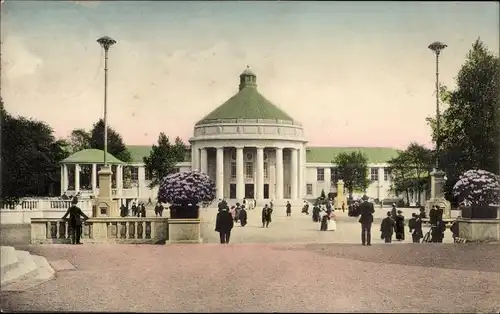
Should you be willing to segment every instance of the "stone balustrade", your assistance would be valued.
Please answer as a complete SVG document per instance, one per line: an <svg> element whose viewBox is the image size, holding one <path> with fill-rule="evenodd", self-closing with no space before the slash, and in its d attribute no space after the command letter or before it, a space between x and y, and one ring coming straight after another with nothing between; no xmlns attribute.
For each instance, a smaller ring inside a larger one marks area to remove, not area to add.
<svg viewBox="0 0 500 314"><path fill-rule="evenodd" d="M32 218L37 218L54 219L61 218L65 213L68 208L72 205L70 200L48 199L25 199L16 205L12 205L3 204L0 210L0 224L23 224L30 223ZM85 200L80 200L77 205L87 216L92 216L92 200L89 199Z"/></svg>
<svg viewBox="0 0 500 314"><path fill-rule="evenodd" d="M92 218L87 220L83 226L82 235L82 243L115 243L138 244L160 244L165 243L168 239L168 218L156 217L147 217L143 218L131 217L105 217L101 218ZM71 237L72 231L67 220L59 219L33 218L31 221L31 244L49 244L53 243L58 244L71 243Z"/></svg>

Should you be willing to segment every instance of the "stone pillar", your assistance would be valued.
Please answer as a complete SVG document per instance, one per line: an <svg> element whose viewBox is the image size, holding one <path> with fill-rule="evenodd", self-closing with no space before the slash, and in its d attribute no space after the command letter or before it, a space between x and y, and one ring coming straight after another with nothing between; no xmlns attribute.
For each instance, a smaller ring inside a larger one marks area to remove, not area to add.
<svg viewBox="0 0 500 314"><path fill-rule="evenodd" d="M431 199L426 202L426 212L428 213L433 205L437 205L443 209L443 218L451 218L451 206L450 202L445 199L444 196L443 187L445 183L445 173L440 170L435 169L430 173L431 179Z"/></svg>
<svg viewBox="0 0 500 314"><path fill-rule="evenodd" d="M263 200L264 198L264 148L262 147L257 147L256 161L257 165L256 178L256 199L259 200Z"/></svg>
<svg viewBox="0 0 500 314"><path fill-rule="evenodd" d="M199 155L199 151L193 144L191 147L191 163L192 171L198 171L200 170Z"/></svg>
<svg viewBox="0 0 500 314"><path fill-rule="evenodd" d="M99 176L99 195L97 201L97 217L119 217L117 202L112 199L111 184L112 173L110 165L102 167L98 174Z"/></svg>
<svg viewBox="0 0 500 314"><path fill-rule="evenodd" d="M298 150L292 147L291 152L291 174L290 172L291 178L291 183L290 181L291 187L291 192L290 199L295 200L297 199L298 181Z"/></svg>
<svg viewBox="0 0 500 314"><path fill-rule="evenodd" d="M325 194L327 197L331 190L331 169L330 167L326 167L325 169L324 167L324 190Z"/></svg>
<svg viewBox="0 0 500 314"><path fill-rule="evenodd" d="M68 173L68 169L67 164L64 164L63 167L63 175L64 181L63 189L64 191L62 192L66 192L68 190L69 186Z"/></svg>
<svg viewBox="0 0 500 314"><path fill-rule="evenodd" d="M385 184L384 175L384 169L383 167L379 167L378 170L378 186L377 197L379 200L380 201L385 198L384 188Z"/></svg>
<svg viewBox="0 0 500 314"><path fill-rule="evenodd" d="M97 164L93 163L92 166L91 181L93 194L96 195L97 193Z"/></svg>
<svg viewBox="0 0 500 314"><path fill-rule="evenodd" d="M305 187L304 178L304 173L303 169L305 165L303 158L304 158L302 151L303 151L303 147L302 149L298 150L298 160L299 158L298 167L298 199L303 199L304 197L304 185Z"/></svg>
<svg viewBox="0 0 500 314"><path fill-rule="evenodd" d="M224 165L224 149L223 147L219 147L217 148L216 159L216 193L217 199L223 199L224 197Z"/></svg>
<svg viewBox="0 0 500 314"><path fill-rule="evenodd" d="M236 147L236 198L240 201L242 201L245 195L244 170L244 159L243 161L244 156L243 147Z"/></svg>
<svg viewBox="0 0 500 314"><path fill-rule="evenodd" d="M276 192L275 194L276 200L282 200L283 198L283 149L281 148L276 148Z"/></svg>
<svg viewBox="0 0 500 314"><path fill-rule="evenodd" d="M75 191L77 194L80 190L80 168L79 164L75 164L75 177L74 179Z"/></svg>
<svg viewBox="0 0 500 314"><path fill-rule="evenodd" d="M122 195L123 183L123 166L121 165L117 165L116 174L116 181L117 195L121 196Z"/></svg>
<svg viewBox="0 0 500 314"><path fill-rule="evenodd" d="M61 165L60 174L60 195L62 196L64 193L65 192L64 187L64 165Z"/></svg>
<svg viewBox="0 0 500 314"><path fill-rule="evenodd" d="M208 163L207 148L201 148L200 151L200 171L206 174L207 174L208 168Z"/></svg>

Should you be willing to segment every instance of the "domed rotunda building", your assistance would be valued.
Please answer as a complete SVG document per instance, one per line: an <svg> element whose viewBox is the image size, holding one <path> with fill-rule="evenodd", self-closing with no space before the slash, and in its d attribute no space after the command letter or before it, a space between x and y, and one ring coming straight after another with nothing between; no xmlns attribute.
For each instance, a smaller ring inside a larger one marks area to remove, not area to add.
<svg viewBox="0 0 500 314"><path fill-rule="evenodd" d="M254 72L249 67L240 75L239 90L236 94L196 123L193 136L190 140L191 146L191 168L206 173L216 180L217 198L224 198L240 200L245 198L259 201L270 199L279 201L285 199L297 200L303 198L305 185L306 143L302 126L299 122L265 98L257 89L257 78Z"/></svg>

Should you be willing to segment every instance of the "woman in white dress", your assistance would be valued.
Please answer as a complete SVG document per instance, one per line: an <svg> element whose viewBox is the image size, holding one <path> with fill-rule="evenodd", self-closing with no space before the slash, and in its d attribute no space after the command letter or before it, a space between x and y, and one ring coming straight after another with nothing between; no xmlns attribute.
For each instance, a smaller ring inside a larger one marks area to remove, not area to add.
<svg viewBox="0 0 500 314"><path fill-rule="evenodd" d="M336 231L337 228L336 217L333 211L330 214L329 218L330 218L328 222L328 231Z"/></svg>

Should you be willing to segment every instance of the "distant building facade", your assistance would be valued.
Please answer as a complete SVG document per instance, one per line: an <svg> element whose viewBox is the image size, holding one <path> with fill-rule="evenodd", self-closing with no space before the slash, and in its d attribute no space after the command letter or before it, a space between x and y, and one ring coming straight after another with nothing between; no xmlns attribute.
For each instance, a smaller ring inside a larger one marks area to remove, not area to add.
<svg viewBox="0 0 500 314"><path fill-rule="evenodd" d="M391 184L387 161L397 155L397 150L392 148L361 147L357 148L337 147L309 147L301 124L261 95L257 89L257 77L248 67L240 76L239 91L228 100L196 123L185 161L178 164L179 171L195 170L205 172L216 182L218 198L240 201L245 198L256 199L259 204L273 200L276 204L288 200L297 203L305 199L312 199L320 196L323 190L325 194L336 193L336 183L339 178L332 161L336 155L342 152L360 151L365 154L369 162L368 178L372 181L366 192L369 197L380 200L391 197L390 189ZM113 191L115 197L129 201L137 199L146 200L156 198L157 189L148 187L151 178L146 172L142 161L144 156L149 156L151 146L129 146L133 161L125 164L112 156L108 156L114 174ZM62 162L61 190L69 194L77 193L94 195L98 194L98 182L97 173L103 158L103 151L90 149L75 153ZM87 172L86 181L81 183L81 172Z"/></svg>

